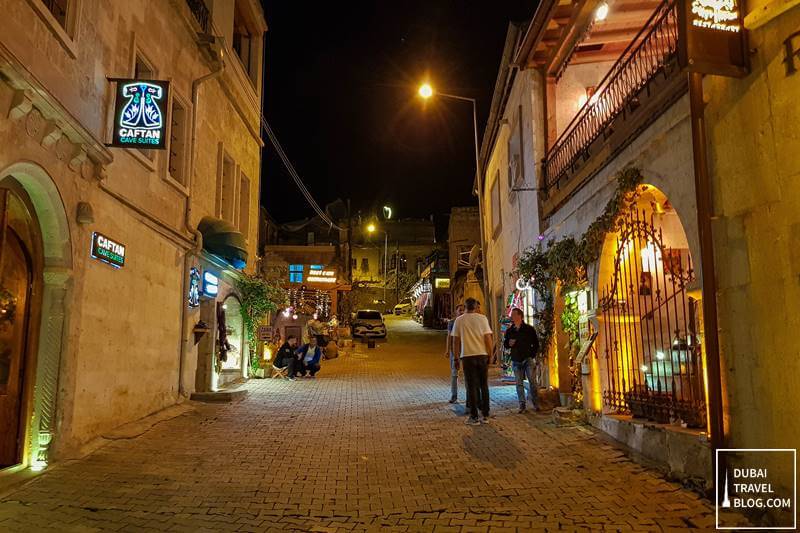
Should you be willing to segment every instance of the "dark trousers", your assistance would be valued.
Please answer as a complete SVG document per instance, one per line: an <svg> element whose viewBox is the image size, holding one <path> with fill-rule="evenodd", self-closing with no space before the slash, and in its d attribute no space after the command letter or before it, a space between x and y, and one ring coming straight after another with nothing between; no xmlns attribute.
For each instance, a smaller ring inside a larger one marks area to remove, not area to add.
<svg viewBox="0 0 800 533"><path fill-rule="evenodd" d="M292 357L293 358L284 358L281 364L276 364L276 367L281 368L288 368L287 372L287 376L293 377L297 371L297 369L299 362L296 358Z"/></svg>
<svg viewBox="0 0 800 533"><path fill-rule="evenodd" d="M320 365L318 364L308 363L308 364L303 361L298 361L299 367L299 372L301 376L305 376L307 372L313 377L320 369Z"/></svg>
<svg viewBox="0 0 800 533"><path fill-rule="evenodd" d="M467 391L467 403L472 417L477 417L479 410L483 416L488 417L489 413L488 363L488 357L484 355L477 356L468 356L461 359L463 367Z"/></svg>

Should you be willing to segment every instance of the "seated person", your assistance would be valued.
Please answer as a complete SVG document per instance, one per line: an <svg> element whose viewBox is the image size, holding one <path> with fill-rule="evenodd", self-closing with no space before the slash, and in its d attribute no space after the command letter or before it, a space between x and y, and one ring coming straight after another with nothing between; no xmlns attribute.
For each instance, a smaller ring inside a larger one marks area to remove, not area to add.
<svg viewBox="0 0 800 533"><path fill-rule="evenodd" d="M293 380L299 366L299 362L295 353L297 342L297 338L293 335L289 335L286 341L278 350L275 358L274 365L277 368L288 368L287 378Z"/></svg>
<svg viewBox="0 0 800 533"><path fill-rule="evenodd" d="M300 357L298 362L299 366L298 371L302 377L309 373L311 378L314 378L316 373L320 370L320 362L322 353L322 349L317 345L317 340L314 336L310 336L309 343L304 345L296 350L296 354Z"/></svg>

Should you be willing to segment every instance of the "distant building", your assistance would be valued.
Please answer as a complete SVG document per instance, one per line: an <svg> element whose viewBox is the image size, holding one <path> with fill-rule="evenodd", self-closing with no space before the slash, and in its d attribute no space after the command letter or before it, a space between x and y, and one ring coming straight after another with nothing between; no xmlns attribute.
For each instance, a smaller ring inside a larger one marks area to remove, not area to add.
<svg viewBox="0 0 800 533"><path fill-rule="evenodd" d="M451 277L450 288L453 306L463 303L465 299L471 297L482 300L482 274L480 262L480 210L476 207L453 207L450 214L448 228L449 273Z"/></svg>

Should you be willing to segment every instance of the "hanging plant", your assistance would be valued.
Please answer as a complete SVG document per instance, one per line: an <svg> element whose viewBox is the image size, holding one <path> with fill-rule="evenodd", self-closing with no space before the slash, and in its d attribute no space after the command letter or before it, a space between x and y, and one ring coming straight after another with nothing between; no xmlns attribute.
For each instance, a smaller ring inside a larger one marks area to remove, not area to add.
<svg viewBox="0 0 800 533"><path fill-rule="evenodd" d="M258 328L269 312L276 311L285 298L284 291L277 284L273 284L261 277L244 273L236 284L241 300L240 308L245 330L251 348L250 366L254 372L258 367L258 361L252 348L256 345Z"/></svg>
<svg viewBox="0 0 800 533"><path fill-rule="evenodd" d="M600 258L607 234L617 231L622 214L635 202L642 179L640 171L633 167L627 167L616 176L617 186L613 195L598 218L590 224L585 233L578 239L572 236L549 241L546 250L539 244L524 251L518 261L517 274L529 281L538 294L542 305L540 310L535 314L540 338L540 357L547 354L552 339L555 324L553 291L557 282L561 284L562 295L586 285L588 266ZM579 339L577 305L572 309L568 302L561 317L562 327L575 339Z"/></svg>

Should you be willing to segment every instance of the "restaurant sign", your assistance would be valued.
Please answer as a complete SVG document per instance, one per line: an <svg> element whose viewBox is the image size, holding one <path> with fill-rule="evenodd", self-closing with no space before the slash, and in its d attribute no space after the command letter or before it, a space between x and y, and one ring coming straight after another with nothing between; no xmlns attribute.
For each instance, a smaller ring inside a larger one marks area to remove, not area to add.
<svg viewBox="0 0 800 533"><path fill-rule="evenodd" d="M113 240L95 231L92 235L91 256L116 268L120 268L124 266L126 249L124 245Z"/></svg>
<svg viewBox="0 0 800 533"><path fill-rule="evenodd" d="M148 149L162 149L166 148L167 128L167 121L166 110L168 101L169 81L152 80L120 79L116 78L111 80L117 83L113 133L110 145L114 147Z"/></svg>
<svg viewBox="0 0 800 533"><path fill-rule="evenodd" d="M743 23L741 0L678 0L678 13L680 30L679 59L681 66L695 72L725 76L742 77L748 73L748 65L746 51L746 34Z"/></svg>
<svg viewBox="0 0 800 533"><path fill-rule="evenodd" d="M335 283L337 282L335 270L323 270L317 265L311 265L311 267L308 274L307 281L313 283Z"/></svg>

